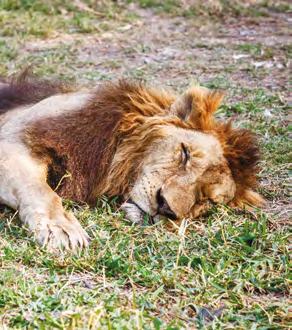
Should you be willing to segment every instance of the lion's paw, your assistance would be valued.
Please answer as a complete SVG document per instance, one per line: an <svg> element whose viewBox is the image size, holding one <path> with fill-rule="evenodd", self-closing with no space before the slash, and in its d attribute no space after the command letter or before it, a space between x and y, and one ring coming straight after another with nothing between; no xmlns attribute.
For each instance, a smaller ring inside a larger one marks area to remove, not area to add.
<svg viewBox="0 0 292 330"><path fill-rule="evenodd" d="M73 214L68 213L64 213L64 215L53 220L49 219L43 219L41 223L41 227L35 231L37 241L43 246L46 246L49 251L55 251L64 249L67 250L71 250L75 251L79 248L86 248L89 244L89 237L78 221Z"/></svg>

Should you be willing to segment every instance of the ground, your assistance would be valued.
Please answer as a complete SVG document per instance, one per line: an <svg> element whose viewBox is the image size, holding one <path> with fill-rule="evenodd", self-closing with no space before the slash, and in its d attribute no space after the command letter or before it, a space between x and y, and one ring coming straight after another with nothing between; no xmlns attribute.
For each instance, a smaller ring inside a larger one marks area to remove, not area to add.
<svg viewBox="0 0 292 330"><path fill-rule="evenodd" d="M31 64L37 74L71 79L85 85L95 85L101 80L128 77L145 80L151 84L170 87L179 92L194 82L226 91L226 98L218 114L218 118L232 118L236 125L250 128L259 135L262 149L262 158L260 175L261 191L268 203L263 210L233 211L225 206L217 207L206 217L193 222L185 221L180 227L170 233L162 222L153 226L138 227L128 224L112 202L100 197L94 210L65 200L66 207L73 210L92 239L89 250L74 256L67 254L53 255L37 245L27 234L27 229L19 226L18 214L2 206L0 213L0 328L73 329L192 329L199 328L222 329L287 329L292 326L289 314L288 245L289 231L288 173L289 153L288 126L289 122L288 109L290 104L288 86L291 45L289 38L289 23L291 28L291 7L288 1L196 1L156 0L118 1L2 0L0 4L0 75L8 76Z"/></svg>

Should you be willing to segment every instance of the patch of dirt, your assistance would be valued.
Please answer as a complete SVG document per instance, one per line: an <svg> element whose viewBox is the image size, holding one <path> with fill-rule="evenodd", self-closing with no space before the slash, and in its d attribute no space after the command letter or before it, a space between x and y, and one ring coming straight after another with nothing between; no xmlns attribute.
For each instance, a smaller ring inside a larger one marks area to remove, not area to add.
<svg viewBox="0 0 292 330"><path fill-rule="evenodd" d="M192 80L204 83L220 76L225 78L230 83L239 87L262 87L272 91L281 92L286 98L288 94L288 70L290 63L285 52L289 46L291 22L291 18L288 14L274 13L267 17L245 18L230 18L225 24L202 18L188 18L163 16L154 14L151 10L138 9L135 5L130 8L140 18L130 23L118 24L115 29L96 35L60 35L51 40L35 41L25 45L25 51L29 52L56 47L60 44L70 46L81 70L96 70L102 75L113 78L128 75L136 77L144 77L156 83L184 87ZM253 47L259 47L259 54L253 54ZM251 52L241 50L245 45Z"/></svg>

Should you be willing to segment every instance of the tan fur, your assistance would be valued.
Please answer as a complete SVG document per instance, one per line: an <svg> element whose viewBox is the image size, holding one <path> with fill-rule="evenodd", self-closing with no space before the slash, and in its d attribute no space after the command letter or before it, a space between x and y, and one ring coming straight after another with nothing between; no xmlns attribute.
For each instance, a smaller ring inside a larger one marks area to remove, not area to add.
<svg viewBox="0 0 292 330"><path fill-rule="evenodd" d="M121 196L125 202L122 206L128 218L134 222L142 222L145 214L149 214L155 222L162 216L179 219L197 217L208 210L213 203L225 203L242 207L246 204L259 205L264 200L254 191L258 166L258 148L255 135L246 130L232 128L230 123L217 122L213 116L223 97L222 92L213 92L201 87L194 87L179 97L169 92L126 81L106 83L90 91L70 93L52 96L34 105L27 104L21 99L22 106L11 110L0 117L0 166L0 186L0 200L14 208L18 208L22 219L34 231L39 242L53 248L61 246L74 248L87 245L87 236L73 216L63 210L60 198L51 188L63 197L94 204L97 197L103 194L110 196ZM6 85L8 93L10 101L12 95ZM28 103L33 99L28 96ZM7 164L1 160L8 159Z"/></svg>

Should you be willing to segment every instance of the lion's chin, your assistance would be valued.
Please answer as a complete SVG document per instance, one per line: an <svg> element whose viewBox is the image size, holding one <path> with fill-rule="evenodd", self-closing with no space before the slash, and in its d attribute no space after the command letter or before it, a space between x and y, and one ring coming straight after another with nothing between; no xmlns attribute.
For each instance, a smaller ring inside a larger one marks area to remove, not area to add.
<svg viewBox="0 0 292 330"><path fill-rule="evenodd" d="M125 219L130 221L133 223L141 225L152 225L160 221L161 219L160 215L157 214L153 216L147 213L139 207L136 203L131 200L128 200L121 205L121 209L125 212Z"/></svg>

